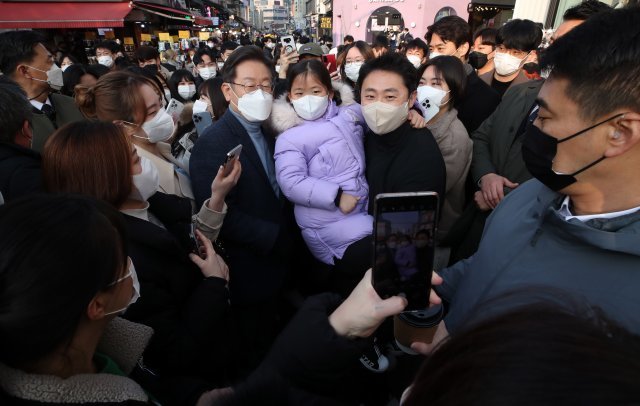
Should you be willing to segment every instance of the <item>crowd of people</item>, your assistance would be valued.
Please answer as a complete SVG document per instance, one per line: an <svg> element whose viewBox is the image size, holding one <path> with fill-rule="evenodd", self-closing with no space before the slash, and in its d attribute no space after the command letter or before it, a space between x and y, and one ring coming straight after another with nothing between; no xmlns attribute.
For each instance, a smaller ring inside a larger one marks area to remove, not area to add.
<svg viewBox="0 0 640 406"><path fill-rule="evenodd" d="M596 0L589 0L567 10L548 47L542 47L542 27L528 20L513 20L496 29L483 27L474 34L464 19L450 15L425 28L424 41L405 31L381 36L372 44L346 36L341 46L303 41L287 52L269 36L256 45L229 41L190 50L184 62L144 45L129 59L112 40L96 45L97 64L85 65L68 55L54 55L38 31L10 31L0 35L0 404L115 404L219 405L256 404L632 404L640 402L640 322L637 267L640 263L640 186L636 171L640 158L640 81L640 7L615 10ZM402 278L410 280L425 263L434 263L428 302L445 308L432 343L413 342L410 354L393 339L392 319L408 306L405 297L380 298L371 284L375 250L383 251ZM380 193L438 192L441 217L424 219L430 230L397 228L374 240L374 200ZM228 155L241 144L238 160Z"/></svg>

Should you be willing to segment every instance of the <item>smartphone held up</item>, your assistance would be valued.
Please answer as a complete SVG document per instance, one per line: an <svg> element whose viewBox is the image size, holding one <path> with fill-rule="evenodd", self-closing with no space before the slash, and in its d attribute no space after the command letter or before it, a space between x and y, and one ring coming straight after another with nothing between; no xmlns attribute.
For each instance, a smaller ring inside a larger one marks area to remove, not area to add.
<svg viewBox="0 0 640 406"><path fill-rule="evenodd" d="M413 193L380 194L376 196L374 210L375 219L374 228L374 256L372 280L374 289L382 299L399 294L407 298L408 304L406 311L422 310L428 308L435 247L434 239L436 234L438 217L439 198L437 192L417 192Z"/></svg>

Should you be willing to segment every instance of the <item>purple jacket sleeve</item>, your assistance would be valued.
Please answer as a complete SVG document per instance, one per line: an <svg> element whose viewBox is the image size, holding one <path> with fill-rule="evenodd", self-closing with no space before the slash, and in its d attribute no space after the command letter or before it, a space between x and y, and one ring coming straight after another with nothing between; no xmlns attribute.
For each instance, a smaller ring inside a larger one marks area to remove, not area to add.
<svg viewBox="0 0 640 406"><path fill-rule="evenodd" d="M295 204L303 206L328 210L336 210L335 201L339 188L338 184L330 182L309 176L308 171L308 162L307 158L301 149L289 141L287 137L283 134L277 139L274 157L277 180L280 187L287 198Z"/></svg>

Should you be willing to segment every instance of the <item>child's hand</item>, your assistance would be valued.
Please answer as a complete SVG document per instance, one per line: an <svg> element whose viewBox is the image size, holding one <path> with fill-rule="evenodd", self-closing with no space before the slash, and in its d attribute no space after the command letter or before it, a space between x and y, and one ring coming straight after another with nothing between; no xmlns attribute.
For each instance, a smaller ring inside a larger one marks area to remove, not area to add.
<svg viewBox="0 0 640 406"><path fill-rule="evenodd" d="M340 203L339 207L342 213L347 214L348 214L354 210L360 198L355 196L344 193L343 193L340 198Z"/></svg>

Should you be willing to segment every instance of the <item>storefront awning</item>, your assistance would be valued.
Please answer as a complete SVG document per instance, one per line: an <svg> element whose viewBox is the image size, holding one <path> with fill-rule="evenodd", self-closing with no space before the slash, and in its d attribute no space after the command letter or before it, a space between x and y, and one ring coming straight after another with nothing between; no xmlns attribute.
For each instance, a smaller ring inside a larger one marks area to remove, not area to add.
<svg viewBox="0 0 640 406"><path fill-rule="evenodd" d="M187 11L173 8L152 3L148 3L144 2L134 1L133 3L134 7L138 8L146 12L158 15L167 18L175 20L187 21L196 22L197 17L191 14Z"/></svg>
<svg viewBox="0 0 640 406"><path fill-rule="evenodd" d="M6 2L0 3L0 29L29 28L100 28L123 27L125 17L131 10L128 0L127 2L110 2L88 3L66 2L47 3L33 2Z"/></svg>

